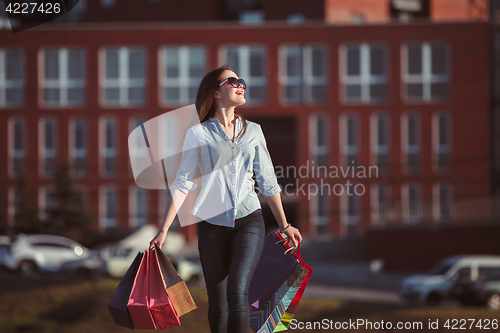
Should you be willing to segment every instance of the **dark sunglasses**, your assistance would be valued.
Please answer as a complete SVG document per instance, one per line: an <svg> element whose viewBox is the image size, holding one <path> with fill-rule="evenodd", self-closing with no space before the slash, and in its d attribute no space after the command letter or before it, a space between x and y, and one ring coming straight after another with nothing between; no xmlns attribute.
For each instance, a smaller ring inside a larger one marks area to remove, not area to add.
<svg viewBox="0 0 500 333"><path fill-rule="evenodd" d="M245 88L246 90L246 82L242 79L238 79L234 77L230 77L225 79L220 83L219 87L223 85L225 82L229 81L229 82L234 88L238 88L239 84L241 84L244 90Z"/></svg>

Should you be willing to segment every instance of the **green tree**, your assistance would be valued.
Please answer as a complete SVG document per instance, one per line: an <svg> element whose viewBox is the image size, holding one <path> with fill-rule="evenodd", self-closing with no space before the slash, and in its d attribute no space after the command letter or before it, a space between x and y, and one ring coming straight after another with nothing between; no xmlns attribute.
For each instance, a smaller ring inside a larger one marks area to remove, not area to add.
<svg viewBox="0 0 500 333"><path fill-rule="evenodd" d="M67 162L59 165L54 178L54 189L51 194L53 205L46 209L47 217L43 224L47 233L64 236L74 240L83 244L89 243L92 234L91 229L92 215L86 205L80 192L74 188L74 183L70 173L70 166Z"/></svg>
<svg viewBox="0 0 500 333"><path fill-rule="evenodd" d="M14 197L14 220L12 233L16 234L19 233L40 233L42 230L39 218L36 200L36 196L29 195L28 186L29 181L24 167L19 172L17 178Z"/></svg>

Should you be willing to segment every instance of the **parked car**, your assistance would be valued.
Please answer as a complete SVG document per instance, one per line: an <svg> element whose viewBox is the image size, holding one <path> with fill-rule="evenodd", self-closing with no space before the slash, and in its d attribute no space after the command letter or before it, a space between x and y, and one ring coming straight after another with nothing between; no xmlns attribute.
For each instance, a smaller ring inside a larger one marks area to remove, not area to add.
<svg viewBox="0 0 500 333"><path fill-rule="evenodd" d="M486 267L491 268L496 267L500 267L500 256L478 255L464 255L449 257L444 259L431 269L427 275L414 275L403 279L400 290L400 296L405 300L409 301L426 302L432 304L436 304L445 299L453 299L452 290L457 281L468 281L473 282L477 281L479 273L478 272Z"/></svg>
<svg viewBox="0 0 500 333"><path fill-rule="evenodd" d="M494 311L500 311L500 267L495 268L486 268L479 272L479 277L477 281L457 281L457 282L452 289L452 293L455 298L459 300L462 305L486 305L489 310Z"/></svg>
<svg viewBox="0 0 500 333"><path fill-rule="evenodd" d="M25 277L35 277L45 271L54 272L58 271L63 263L71 260L85 258L90 256L90 251L85 247L70 239L64 237L52 235L28 235L20 234L14 239L6 256L5 261L5 265L8 269L17 270Z"/></svg>
<svg viewBox="0 0 500 333"><path fill-rule="evenodd" d="M131 235L117 243L108 247L106 252L105 261L105 267L108 274L113 277L118 278L122 278L133 261L138 252L142 252L148 248L150 242L158 232L158 227L151 225L144 225ZM186 243L182 235L173 231L169 231L162 249L164 253L168 256L181 277L186 281L190 280L194 276L200 277L201 272L201 263L191 256L180 256L180 254L185 247Z"/></svg>
<svg viewBox="0 0 500 333"><path fill-rule="evenodd" d="M86 279L102 276L106 274L105 263L102 252L95 250L91 250L89 256L82 258L70 260L65 262L61 264L60 272L65 275L69 278Z"/></svg>
<svg viewBox="0 0 500 333"><path fill-rule="evenodd" d="M5 261L10 251L11 242L10 237L6 236L0 236L0 269L4 269L5 267Z"/></svg>

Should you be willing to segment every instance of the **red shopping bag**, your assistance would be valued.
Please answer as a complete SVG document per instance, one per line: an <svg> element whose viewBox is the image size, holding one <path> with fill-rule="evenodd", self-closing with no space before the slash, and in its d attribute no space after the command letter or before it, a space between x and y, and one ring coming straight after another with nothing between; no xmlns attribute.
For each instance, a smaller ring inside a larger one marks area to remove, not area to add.
<svg viewBox="0 0 500 333"><path fill-rule="evenodd" d="M148 309L149 299L149 259L150 253L146 250L142 258L139 268L137 272L127 306L134 325L136 329L156 329L156 326L149 308Z"/></svg>
<svg viewBox="0 0 500 333"><path fill-rule="evenodd" d="M180 321L178 316L168 295L164 286L158 263L156 251L147 251L149 254L149 309L158 328L163 329L180 325Z"/></svg>

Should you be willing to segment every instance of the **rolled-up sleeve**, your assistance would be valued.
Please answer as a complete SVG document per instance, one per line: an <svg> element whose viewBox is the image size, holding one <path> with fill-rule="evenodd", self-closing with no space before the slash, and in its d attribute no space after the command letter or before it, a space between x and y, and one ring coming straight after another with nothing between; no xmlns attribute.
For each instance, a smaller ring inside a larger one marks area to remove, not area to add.
<svg viewBox="0 0 500 333"><path fill-rule="evenodd" d="M281 188L279 187L270 155L268 151L266 141L260 125L258 125L257 136L257 143L255 155L255 158L253 162L253 166L256 177L256 179L258 186L257 188L261 194L262 193L265 198L269 197L277 193L281 192Z"/></svg>
<svg viewBox="0 0 500 333"><path fill-rule="evenodd" d="M171 189L176 188L182 191L187 195L189 191L194 189L198 186L191 181L198 166L200 150L199 143L195 135L193 128L189 128L186 133L184 144L183 143L182 156L180 166L176 174L176 178L171 187Z"/></svg>

